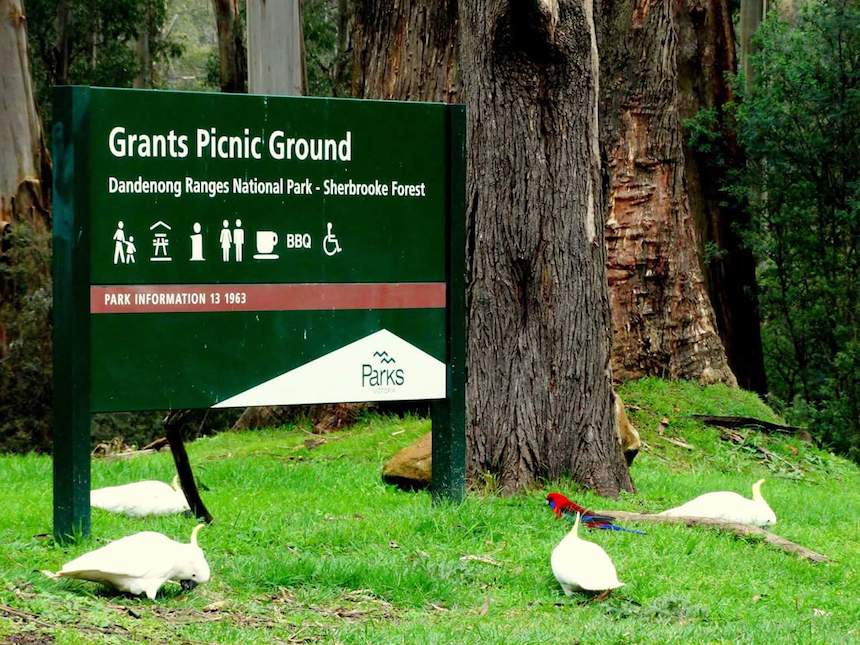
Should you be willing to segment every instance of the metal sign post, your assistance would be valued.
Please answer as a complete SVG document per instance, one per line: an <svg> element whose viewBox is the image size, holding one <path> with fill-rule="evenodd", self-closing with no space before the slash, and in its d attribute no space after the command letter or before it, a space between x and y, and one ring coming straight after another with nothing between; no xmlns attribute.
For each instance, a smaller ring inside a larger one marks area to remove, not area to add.
<svg viewBox="0 0 860 645"><path fill-rule="evenodd" d="M54 533L60 539L89 532L90 416L94 412L263 405L428 399L433 401L434 498L461 499L464 485L465 333L464 288L465 108L435 104L63 87L57 89L54 135Z"/></svg>

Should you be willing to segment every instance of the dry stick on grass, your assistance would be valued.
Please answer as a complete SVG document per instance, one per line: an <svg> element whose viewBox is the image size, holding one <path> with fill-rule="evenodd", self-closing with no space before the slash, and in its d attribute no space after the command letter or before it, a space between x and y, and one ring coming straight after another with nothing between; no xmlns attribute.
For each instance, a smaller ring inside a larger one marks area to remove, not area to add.
<svg viewBox="0 0 860 645"><path fill-rule="evenodd" d="M795 554L805 559L818 563L832 561L828 557L797 544L761 528L742 524L707 518L691 517L680 517L649 514L643 514L613 510L602 510L594 512L599 515L609 516L621 521L658 523L667 524L683 524L687 526L704 526L734 533L742 537L758 536L768 543L788 553Z"/></svg>
<svg viewBox="0 0 860 645"><path fill-rule="evenodd" d="M142 447L141 450L150 450L157 451L164 447L168 446L169 443L166 437L159 437L148 444Z"/></svg>
<svg viewBox="0 0 860 645"><path fill-rule="evenodd" d="M695 447L681 440L669 437L658 435L657 438L677 446L689 450L695 450Z"/></svg>

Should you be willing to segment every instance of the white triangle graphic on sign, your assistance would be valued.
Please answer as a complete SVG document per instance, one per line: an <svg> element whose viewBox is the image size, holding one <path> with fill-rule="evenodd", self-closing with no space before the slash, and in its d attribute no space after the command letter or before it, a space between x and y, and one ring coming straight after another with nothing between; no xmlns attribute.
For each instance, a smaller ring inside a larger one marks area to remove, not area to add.
<svg viewBox="0 0 860 645"><path fill-rule="evenodd" d="M387 330L383 329L214 405L217 408L271 405L399 400L440 399L446 397L446 369L445 364Z"/></svg>

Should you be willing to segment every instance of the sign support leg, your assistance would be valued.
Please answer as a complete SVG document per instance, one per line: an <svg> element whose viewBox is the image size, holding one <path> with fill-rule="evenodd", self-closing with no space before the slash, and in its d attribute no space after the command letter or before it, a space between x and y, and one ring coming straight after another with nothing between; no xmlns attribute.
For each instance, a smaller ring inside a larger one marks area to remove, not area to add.
<svg viewBox="0 0 860 645"><path fill-rule="evenodd" d="M88 537L90 529L90 414L77 411L54 421L53 496L53 517L54 537L57 542L64 542L81 537ZM69 407L54 406L54 414L59 415Z"/></svg>
<svg viewBox="0 0 860 645"><path fill-rule="evenodd" d="M54 166L53 213L53 523L55 539L59 542L90 535L90 450L91 428L89 365L89 238L83 214L87 212L86 180L75 174L82 168L86 171L87 146L75 143L88 140L88 122L89 94L86 88L59 87L55 93L54 107L60 118L54 125L52 134Z"/></svg>
<svg viewBox="0 0 860 645"><path fill-rule="evenodd" d="M465 428L466 377L465 242L465 164L466 118L464 106L455 105L447 107L448 152L448 194L447 231L448 243L446 263L447 282L446 299L448 355L447 360L447 399L432 402L431 411L432 435L432 481L431 492L435 503L444 500L459 502L465 495L465 459L466 451Z"/></svg>

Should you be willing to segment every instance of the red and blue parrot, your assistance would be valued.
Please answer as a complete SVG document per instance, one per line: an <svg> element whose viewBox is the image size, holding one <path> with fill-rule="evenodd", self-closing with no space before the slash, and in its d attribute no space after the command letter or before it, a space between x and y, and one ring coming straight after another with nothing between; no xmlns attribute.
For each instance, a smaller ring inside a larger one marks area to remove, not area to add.
<svg viewBox="0 0 860 645"><path fill-rule="evenodd" d="M558 519L565 515L574 518L576 513L581 514L581 523L591 529L621 531L644 535L643 531L635 530L622 527L614 523L614 518L607 516L598 515L591 511L570 500L565 495L556 492L550 493L546 496L546 501Z"/></svg>

